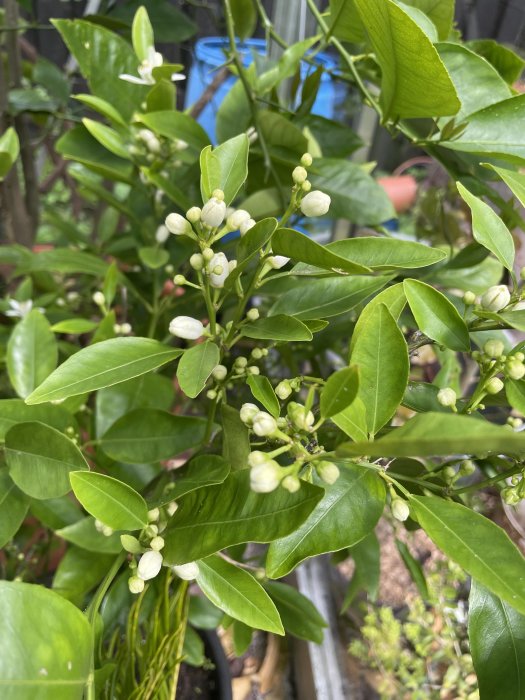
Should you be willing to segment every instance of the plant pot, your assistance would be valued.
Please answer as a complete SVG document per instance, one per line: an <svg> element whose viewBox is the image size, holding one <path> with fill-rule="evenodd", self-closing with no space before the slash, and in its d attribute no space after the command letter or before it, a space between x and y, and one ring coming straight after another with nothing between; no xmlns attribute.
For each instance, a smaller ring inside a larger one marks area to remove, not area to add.
<svg viewBox="0 0 525 700"><path fill-rule="evenodd" d="M417 193L417 181L412 175L399 175L379 178L377 183L382 186L392 203L397 213L403 213L412 207L416 199Z"/></svg>
<svg viewBox="0 0 525 700"><path fill-rule="evenodd" d="M213 668L195 667L183 663L180 670L177 691L177 700L193 700L197 697L201 700L232 700L232 687L230 667L218 635L214 630L197 630L204 643L206 657L212 662Z"/></svg>

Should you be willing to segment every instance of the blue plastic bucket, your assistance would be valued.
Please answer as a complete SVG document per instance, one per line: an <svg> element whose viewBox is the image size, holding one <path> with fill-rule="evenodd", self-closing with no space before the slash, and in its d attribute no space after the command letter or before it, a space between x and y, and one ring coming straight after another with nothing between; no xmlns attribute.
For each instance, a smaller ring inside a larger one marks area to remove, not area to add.
<svg viewBox="0 0 525 700"><path fill-rule="evenodd" d="M195 45L195 60L190 70L185 99L185 109L195 103L214 79L217 69L225 63L229 40L224 37L207 37L197 41ZM311 113L332 119L336 114L339 106L344 99L345 89L340 83L336 83L328 73L323 73L317 97ZM208 134L212 142L216 143L215 130L216 114L221 103L237 79L231 74L219 87L210 101L198 117L198 121ZM261 39L250 39L238 44L238 50L242 56L244 65L249 66L252 62L254 53L266 56L266 42ZM330 70L337 68L336 62L324 52L315 55L316 63ZM301 76L303 81L316 68L303 60L301 64Z"/></svg>

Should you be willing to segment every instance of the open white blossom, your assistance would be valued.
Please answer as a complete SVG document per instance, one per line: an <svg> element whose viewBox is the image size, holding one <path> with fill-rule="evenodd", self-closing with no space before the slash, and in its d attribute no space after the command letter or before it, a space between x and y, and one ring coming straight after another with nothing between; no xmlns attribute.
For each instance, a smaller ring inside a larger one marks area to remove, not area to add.
<svg viewBox="0 0 525 700"><path fill-rule="evenodd" d="M150 46L148 50L147 58L142 61L137 70L140 77L128 74L120 74L119 78L131 83L145 85L154 85L156 81L153 76L153 69L163 65L163 55L156 51L154 46ZM173 73L170 80L174 81L185 80L185 75L178 73Z"/></svg>
<svg viewBox="0 0 525 700"><path fill-rule="evenodd" d="M8 304L9 302L10 309L6 310L4 314L9 317L15 317L23 319L28 315L33 308L33 300L18 301L14 299L9 299ZM37 308L41 313L45 310L42 308Z"/></svg>
<svg viewBox="0 0 525 700"><path fill-rule="evenodd" d="M215 288L223 288L226 279L230 273L230 267L227 259L224 253L220 252L213 255L207 266L211 286Z"/></svg>

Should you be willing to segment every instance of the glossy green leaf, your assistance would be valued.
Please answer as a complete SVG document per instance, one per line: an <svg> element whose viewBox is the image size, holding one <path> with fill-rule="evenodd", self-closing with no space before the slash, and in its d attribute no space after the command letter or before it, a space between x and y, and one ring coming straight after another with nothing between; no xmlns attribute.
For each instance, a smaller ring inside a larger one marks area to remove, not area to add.
<svg viewBox="0 0 525 700"><path fill-rule="evenodd" d="M198 585L209 600L232 617L252 627L282 635L284 631L277 609L269 596L253 576L228 562L218 556L212 556L198 562L200 571L197 580Z"/></svg>
<svg viewBox="0 0 525 700"><path fill-rule="evenodd" d="M141 261L148 269L156 270L164 266L169 262L170 256L168 251L157 246L145 246L138 249L138 254Z"/></svg>
<svg viewBox="0 0 525 700"><path fill-rule="evenodd" d="M7 367L9 378L18 395L25 399L40 385L56 367L58 356L58 350L55 338L47 319L38 310L34 309L14 328L7 346Z"/></svg>
<svg viewBox="0 0 525 700"><path fill-rule="evenodd" d="M505 389L507 400L512 407L523 414L525 411L525 380L519 380L505 379Z"/></svg>
<svg viewBox="0 0 525 700"><path fill-rule="evenodd" d="M177 370L177 378L181 389L189 398L194 398L200 394L204 387L213 370L220 361L220 352L218 347L213 341L205 341L185 351L179 363Z"/></svg>
<svg viewBox="0 0 525 700"><path fill-rule="evenodd" d="M432 265L446 258L446 253L442 251L419 243L391 238L367 237L359 237L341 240L327 245L327 249L341 256L368 267L379 270L386 270L399 268L408 269L414 269Z"/></svg>
<svg viewBox="0 0 525 700"><path fill-rule="evenodd" d="M117 461L133 463L149 463L171 458L200 444L204 437L206 426L206 420L202 418L176 415L160 410L143 408L134 410L118 419L101 438L100 443L101 447L106 454Z"/></svg>
<svg viewBox="0 0 525 700"><path fill-rule="evenodd" d="M0 548L3 548L11 540L18 530L26 515L29 507L29 498L21 491L17 487L9 475L7 469L1 467L0 472Z"/></svg>
<svg viewBox="0 0 525 700"><path fill-rule="evenodd" d="M310 341L313 337L311 332L306 325L294 317L282 314L272 316L258 319L257 321L243 325L240 331L241 335L251 338L257 339L281 341Z"/></svg>
<svg viewBox="0 0 525 700"><path fill-rule="evenodd" d="M448 38L453 24L455 4L455 0L404 0L404 4L414 7L426 14L437 28L439 39L444 40Z"/></svg>
<svg viewBox="0 0 525 700"><path fill-rule="evenodd" d="M221 407L222 441L222 454L224 458L231 466L232 470L245 469L248 464L248 457L251 451L249 429L240 418L239 409L223 403Z"/></svg>
<svg viewBox="0 0 525 700"><path fill-rule="evenodd" d="M474 578L518 611L525 615L525 591L522 583L525 579L525 559L503 529L484 516L460 504L431 496L410 496L410 505L420 524L438 547L449 557L457 563Z"/></svg>
<svg viewBox="0 0 525 700"><path fill-rule="evenodd" d="M513 239L509 230L502 220L490 206L475 196L458 181L457 186L460 194L472 211L472 219L473 235L477 242L492 252L507 269L512 271L515 255L515 248Z"/></svg>
<svg viewBox="0 0 525 700"><path fill-rule="evenodd" d="M86 616L73 605L55 593L39 585L18 582L0 581L0 614L4 631L0 643L0 694L4 700L77 700L83 699L91 670L92 648L92 632Z"/></svg>
<svg viewBox="0 0 525 700"><path fill-rule="evenodd" d="M323 553L336 551L352 546L364 538L375 526L383 510L385 498L385 489L383 481L373 471L354 465L340 465L340 475L335 484L326 488L324 496L304 523L296 528L287 536L272 543L269 548L266 561L266 570L269 577L278 578L285 576L301 562L310 557Z"/></svg>
<svg viewBox="0 0 525 700"><path fill-rule="evenodd" d="M357 367L350 367L339 370L331 375L324 386L320 396L320 403L321 417L327 419L341 412L351 404L357 396L359 384L359 372Z"/></svg>
<svg viewBox="0 0 525 700"><path fill-rule="evenodd" d="M17 133L13 127L9 127L0 137L0 180L3 180L15 162L18 156L20 147Z"/></svg>
<svg viewBox="0 0 525 700"><path fill-rule="evenodd" d="M38 271L55 272L66 274L85 274L103 277L107 274L109 267L108 263L98 257L82 251L68 248L58 248L54 250L43 251L32 257L26 266L24 263L19 269L24 272L34 272Z"/></svg>
<svg viewBox="0 0 525 700"><path fill-rule="evenodd" d="M380 582L380 547L378 539L374 531L373 531L355 545L348 549L348 553L354 562L355 570L349 585L347 589L343 603L341 607L342 614L352 603L359 591L365 591L369 599L373 601L377 600Z"/></svg>
<svg viewBox="0 0 525 700"><path fill-rule="evenodd" d="M169 490L163 488L163 495L159 498L153 498L151 508L166 504L196 490L224 482L230 472L230 464L218 455L207 454L197 456L184 466L173 471L173 478L169 483Z"/></svg>
<svg viewBox="0 0 525 700"><path fill-rule="evenodd" d="M325 269L356 274L364 274L371 271L368 267L353 262L341 256L331 252L328 248L317 243L311 238L295 230L286 228L278 228L272 238L272 249L274 254L285 256L297 261L304 262Z"/></svg>
<svg viewBox="0 0 525 700"><path fill-rule="evenodd" d="M231 0L230 5L234 23L235 34L242 41L250 37L254 32L257 25L257 12L254 3L250 0Z"/></svg>
<svg viewBox="0 0 525 700"><path fill-rule="evenodd" d="M467 46L490 62L507 83L511 85L520 78L525 66L525 60L508 47L492 39L478 39L467 42Z"/></svg>
<svg viewBox="0 0 525 700"><path fill-rule="evenodd" d="M424 413L430 411L450 414L450 408L441 405L438 400L437 396L440 389L439 385L422 382L409 382L402 401L403 405L415 411Z"/></svg>
<svg viewBox="0 0 525 700"><path fill-rule="evenodd" d="M469 599L469 611L468 624L470 649L478 681L480 697L489 700L521 700L525 684L525 616L497 597L473 578Z"/></svg>
<svg viewBox="0 0 525 700"><path fill-rule="evenodd" d="M78 470L88 470L88 465L78 447L67 437L50 426L37 422L28 422L15 425L7 433L5 439L5 454L11 477L20 489L33 498L46 499L62 496L71 490L69 479L70 472Z"/></svg>
<svg viewBox="0 0 525 700"><path fill-rule="evenodd" d="M55 531L57 535L67 541L83 549L94 552L108 553L117 554L121 552L122 548L119 535L115 533L108 536L98 531L95 526L95 520L91 517L86 517Z"/></svg>
<svg viewBox="0 0 525 700"><path fill-rule="evenodd" d="M295 160L303 154L307 148L308 144L307 140L302 130L282 114L268 110L260 110L258 119L261 132L268 145L270 150L274 155L276 159ZM272 76L277 77L277 69Z"/></svg>
<svg viewBox="0 0 525 700"><path fill-rule="evenodd" d="M70 318L51 325L51 330L56 333L61 333L73 335L88 333L97 327L98 323L87 319L77 318Z"/></svg>
<svg viewBox="0 0 525 700"><path fill-rule="evenodd" d="M203 128L191 117L183 112L171 110L164 110L140 115L140 122L158 134L173 140L181 140L186 142L192 150L199 152L209 144L209 139Z"/></svg>
<svg viewBox="0 0 525 700"><path fill-rule="evenodd" d="M77 94L70 97L86 105L91 109L99 113L104 116L109 120L121 126L127 127L127 123L111 103L97 96L89 94Z"/></svg>
<svg viewBox="0 0 525 700"><path fill-rule="evenodd" d="M357 396L352 404L341 412L331 417L331 419L342 431L356 442L368 441L368 437L366 417L366 409L362 400Z"/></svg>
<svg viewBox="0 0 525 700"><path fill-rule="evenodd" d="M387 284L388 279L365 276L361 277L349 277L333 277L303 280L299 280L292 289L281 294L269 311L270 316L286 313L302 320L313 319L322 319L334 316L350 311Z"/></svg>
<svg viewBox="0 0 525 700"><path fill-rule="evenodd" d="M416 415L399 428L395 428L388 434L372 443L346 443L339 446L338 451L341 455L358 455L404 457L419 457L439 455L499 453L525 455L525 435L511 431L504 427L471 417L461 415L430 412Z"/></svg>
<svg viewBox="0 0 525 700"><path fill-rule="evenodd" d="M246 542L269 542L290 533L304 522L323 495L322 489L307 483L303 482L300 490L292 494L281 488L267 494L256 493L250 489L248 469L233 472L222 484L201 489L190 494L182 500L165 533L166 546L163 553L168 563L179 564L198 559L230 546Z"/></svg>
<svg viewBox="0 0 525 700"><path fill-rule="evenodd" d="M133 47L138 58L141 62L148 58L150 49L154 47L154 40L153 29L150 22L146 8L142 5L135 14L132 25L132 41Z"/></svg>
<svg viewBox="0 0 525 700"><path fill-rule="evenodd" d="M89 514L115 530L133 530L142 529L148 522L146 503L140 494L124 483L105 475L94 472L74 472L70 474L71 485L76 497Z"/></svg>
<svg viewBox="0 0 525 700"><path fill-rule="evenodd" d="M114 154L97 141L84 126L80 125L64 133L56 142L56 151L66 159L81 163L94 172L108 179L131 184L132 180L133 166L128 160Z"/></svg>
<svg viewBox="0 0 525 700"><path fill-rule="evenodd" d="M398 320L406 304L406 297L404 291L403 283L399 282L381 291L369 301L361 312L354 328L351 339L350 350L353 349L356 340L362 332L362 328L369 316L379 304L384 304L387 308L395 320Z"/></svg>
<svg viewBox="0 0 525 700"><path fill-rule="evenodd" d="M39 521L52 530L56 530L72 524L82 518L83 514L79 505L67 495L58 498L41 500L35 499L31 500L31 514L35 516Z"/></svg>
<svg viewBox="0 0 525 700"><path fill-rule="evenodd" d="M395 541L397 549L409 573L412 580L416 586L421 597L427 601L429 598L429 594L424 572L420 563L412 555L409 549L405 543L397 539Z"/></svg>
<svg viewBox="0 0 525 700"><path fill-rule="evenodd" d="M323 628L327 627L327 623L310 600L292 586L272 581L268 581L263 585L275 604L284 627L287 632L298 638L321 644L323 640Z"/></svg>
<svg viewBox="0 0 525 700"><path fill-rule="evenodd" d="M117 156L124 159L131 160L131 156L124 140L118 132L102 123L87 118L83 118L82 122L91 135L105 148L112 153Z"/></svg>
<svg viewBox="0 0 525 700"><path fill-rule="evenodd" d="M506 169L491 165L491 167L497 172L501 179L505 182L512 192L520 202L522 206L525 206L525 176L523 173Z"/></svg>
<svg viewBox="0 0 525 700"><path fill-rule="evenodd" d="M110 339L85 348L70 357L51 374L27 399L27 404L33 404L62 399L114 385L149 372L182 355L182 350L172 348L152 339L134 337Z"/></svg>
<svg viewBox="0 0 525 700"><path fill-rule="evenodd" d="M269 413L275 417L278 417L280 412L280 405L273 388L269 380L266 376L256 375L250 375L247 380L248 385L255 399L260 402Z"/></svg>
<svg viewBox="0 0 525 700"><path fill-rule="evenodd" d="M366 408L366 421L368 432L374 435L391 418L402 399L408 381L409 365L407 346L404 337L397 324L385 305L381 304L375 307L362 327L354 345L351 356L351 363L357 367L359 372L359 385L358 396Z"/></svg>
<svg viewBox="0 0 525 700"><path fill-rule="evenodd" d="M57 567L53 580L53 589L63 597L73 602L79 607L85 607L86 595L101 582L115 560L115 555L96 553L70 545Z"/></svg>
<svg viewBox="0 0 525 700"><path fill-rule="evenodd" d="M4 399L0 401L0 441L4 441L6 434L11 427L18 423L37 421L53 427L61 432L65 432L67 428L76 429L76 421L64 407L59 405L39 406L28 406L20 399Z"/></svg>
<svg viewBox="0 0 525 700"><path fill-rule="evenodd" d="M220 189L224 191L226 205L230 204L245 181L248 174L248 163L249 141L246 134L241 134L223 142L212 150L208 148L201 153L201 169L203 173L201 180L201 191L204 202L211 197L213 190Z"/></svg>
<svg viewBox="0 0 525 700"><path fill-rule="evenodd" d="M453 115L460 109L461 105L450 77L434 46L423 31L403 9L391 0L354 0L361 19L366 29L382 71L380 103L383 114L383 120L402 118L431 117Z"/></svg>
<svg viewBox="0 0 525 700"><path fill-rule="evenodd" d="M420 330L430 338L451 349L462 352L467 352L470 348L470 340L467 326L454 305L440 292L433 287L419 280L407 279L403 284L406 297L412 313Z"/></svg>

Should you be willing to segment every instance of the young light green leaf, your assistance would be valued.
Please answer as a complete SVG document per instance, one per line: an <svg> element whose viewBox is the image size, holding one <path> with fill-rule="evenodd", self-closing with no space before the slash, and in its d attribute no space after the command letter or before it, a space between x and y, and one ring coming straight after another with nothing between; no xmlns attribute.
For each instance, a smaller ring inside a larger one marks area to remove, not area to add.
<svg viewBox="0 0 525 700"><path fill-rule="evenodd" d="M467 42L467 46L478 54L486 59L498 72L507 83L511 85L520 78L525 66L525 60L511 49L507 46L503 45L492 39L475 39Z"/></svg>
<svg viewBox="0 0 525 700"><path fill-rule="evenodd" d="M357 396L359 384L359 372L356 366L344 368L332 374L327 381L321 393L320 400L320 408L322 418L329 418L341 412L351 404Z"/></svg>
<svg viewBox="0 0 525 700"><path fill-rule="evenodd" d="M274 417L278 417L280 412L280 405L269 379L265 376L257 375L252 375L248 377L247 382L254 398L262 404Z"/></svg>
<svg viewBox="0 0 525 700"><path fill-rule="evenodd" d="M34 309L14 328L7 346L7 367L9 378L18 395L25 399L40 385L56 367L58 356L58 350L55 337L47 320L38 310Z"/></svg>
<svg viewBox="0 0 525 700"><path fill-rule="evenodd" d="M327 623L317 610L312 602L291 585L272 581L268 581L263 585L275 604L284 627L286 631L298 638L321 644L323 640L323 628L327 627Z"/></svg>
<svg viewBox="0 0 525 700"><path fill-rule="evenodd" d="M525 559L505 531L487 518L463 505L431 496L410 496L410 506L420 524L438 547L449 557L457 563L474 578L518 611L525 615L525 591L523 585L525 578Z"/></svg>
<svg viewBox="0 0 525 700"><path fill-rule="evenodd" d="M88 465L81 452L71 440L50 426L35 422L27 422L15 425L7 432L5 440L5 454L11 477L20 489L33 498L42 499L56 498L69 492L71 488L69 480L70 471L88 470Z"/></svg>
<svg viewBox="0 0 525 700"><path fill-rule="evenodd" d="M10 477L7 469L3 468L0 471L0 548L3 548L13 537L17 532L27 513L29 505L29 499L23 492L19 490Z"/></svg>
<svg viewBox="0 0 525 700"><path fill-rule="evenodd" d="M18 423L33 421L37 421L51 426L61 432L65 432L67 428L78 429L75 419L64 407L59 405L40 406L28 406L20 399L4 399L0 401L0 441L4 441L6 434L11 427Z"/></svg>
<svg viewBox="0 0 525 700"><path fill-rule="evenodd" d="M129 486L111 477L95 472L72 472L70 476L71 484L76 497L89 514L115 530L134 530L141 529L148 523L147 506L142 496Z"/></svg>
<svg viewBox="0 0 525 700"><path fill-rule="evenodd" d="M181 140L187 143L192 150L199 152L209 144L209 139L203 128L189 115L183 112L172 110L161 110L163 111L149 112L145 114L140 114L140 122L157 134L175 141Z"/></svg>
<svg viewBox="0 0 525 700"><path fill-rule="evenodd" d="M512 236L506 225L491 207L473 194L458 181L457 186L460 194L472 211L472 220L473 234L476 241L492 252L507 269L512 271L515 257L515 248Z"/></svg>
<svg viewBox="0 0 525 700"><path fill-rule="evenodd" d="M517 171L513 171L495 166L491 164L490 167L497 172L501 179L505 182L512 192L520 202L522 206L525 206L525 175L522 173Z"/></svg>
<svg viewBox="0 0 525 700"><path fill-rule="evenodd" d="M97 530L94 518L90 517L86 517L55 531L57 535L67 541L83 549L94 552L113 554L117 554L121 552L122 548L119 535L116 532L108 536Z"/></svg>
<svg viewBox="0 0 525 700"><path fill-rule="evenodd" d="M525 615L521 614L507 603L502 601L473 578L469 599L469 615L468 619L470 648L478 681L481 697L493 700L519 700L522 696L525 685Z"/></svg>
<svg viewBox="0 0 525 700"><path fill-rule="evenodd" d="M140 63L149 58L149 53L154 47L154 40L153 29L145 6L140 6L135 14L132 25L132 44Z"/></svg>
<svg viewBox="0 0 525 700"><path fill-rule="evenodd" d="M74 335L88 333L97 327L98 323L87 319L77 318L71 318L56 323L51 326L51 330L56 333L62 333L70 335Z"/></svg>
<svg viewBox="0 0 525 700"><path fill-rule="evenodd" d="M308 327L297 318L283 314L258 319L257 321L243 325L240 332L243 336L256 339L265 339L288 342L295 341L310 341L313 336Z"/></svg>
<svg viewBox="0 0 525 700"><path fill-rule="evenodd" d="M366 305L360 314L353 331L350 344L350 352L352 351L356 340L362 332L361 329L364 324L377 305L384 304L397 322L406 304L406 297L404 292L403 283L400 282L387 288L380 292L370 301Z"/></svg>
<svg viewBox="0 0 525 700"><path fill-rule="evenodd" d="M20 148L19 140L17 132L13 127L9 127L0 137L0 181L4 179L15 162L18 156Z"/></svg>
<svg viewBox="0 0 525 700"><path fill-rule="evenodd" d="M124 159L131 160L131 156L124 140L118 132L102 123L87 118L83 118L82 122L91 135L105 148L112 153L117 156Z"/></svg>
<svg viewBox="0 0 525 700"><path fill-rule="evenodd" d="M362 400L357 396L354 401L345 409L341 412L331 417L331 419L342 431L356 442L368 441L368 436L366 418L366 409Z"/></svg>
<svg viewBox="0 0 525 700"><path fill-rule="evenodd" d="M198 344L187 350L186 350L179 363L177 370L177 377L181 389L188 397L193 398L199 395L204 388L209 377L220 360L220 352L218 346L213 342L209 340L202 343Z"/></svg>
<svg viewBox="0 0 525 700"><path fill-rule="evenodd" d="M415 584L421 597L425 600L429 600L429 594L424 572L419 562L412 555L409 549L405 543L397 539L395 541L397 549L409 573L412 580Z"/></svg>
<svg viewBox="0 0 525 700"><path fill-rule="evenodd" d="M404 337L397 324L385 305L380 304L375 307L362 327L354 345L351 356L351 363L359 369L359 385L358 396L365 406L367 429L370 434L375 434L391 418L402 399L408 380L409 364L407 347Z"/></svg>
<svg viewBox="0 0 525 700"><path fill-rule="evenodd" d="M307 519L299 527L295 527L289 535L272 543L269 548L266 561L266 570L269 577L280 578L286 575L305 559L320 554L339 550L352 546L364 538L375 526L383 510L385 498L385 489L383 481L372 471L355 465L341 466L339 479L334 484L326 488L324 496Z"/></svg>
<svg viewBox="0 0 525 700"><path fill-rule="evenodd" d="M400 268L407 269L414 269L433 265L447 257L445 252L419 243L390 238L367 237L345 239L331 243L325 247L330 251L355 262L376 270L387 270Z"/></svg>
<svg viewBox="0 0 525 700"><path fill-rule="evenodd" d="M408 279L403 282L405 294L413 315L420 330L429 337L452 350L467 352L470 348L470 339L466 324L453 304L440 292L431 286L418 280Z"/></svg>
<svg viewBox="0 0 525 700"><path fill-rule="evenodd" d="M110 339L85 348L70 357L37 388L27 399L28 405L63 399L113 385L151 371L182 355L182 350L172 348L152 339L135 337Z"/></svg>
<svg viewBox="0 0 525 700"><path fill-rule="evenodd" d="M111 425L100 441L101 448L111 458L124 463L148 463L168 459L199 445L204 437L206 426L206 420L199 417L174 415L166 411L145 408L135 410L124 415Z"/></svg>
<svg viewBox="0 0 525 700"><path fill-rule="evenodd" d="M212 150L205 149L206 153L201 159L201 163L204 167L206 174L201 181L201 188L204 199L210 198L214 189L223 189L226 205L230 204L244 183L248 174L248 164L249 142L248 137L243 133L224 142Z"/></svg>
<svg viewBox="0 0 525 700"><path fill-rule="evenodd" d="M234 23L235 34L242 41L250 37L254 32L257 25L257 12L254 3L250 0L230 0L230 5Z"/></svg>
<svg viewBox="0 0 525 700"><path fill-rule="evenodd" d="M341 455L358 455L402 457L417 457L462 454L482 454L487 452L517 455L525 454L525 434L513 432L504 427L471 417L461 415L429 412L416 415L399 428L396 428L380 439L373 442L345 443L339 446L338 451Z"/></svg>
<svg viewBox="0 0 525 700"><path fill-rule="evenodd" d="M164 266L169 262L170 256L168 251L157 246L146 246L139 248L138 253L141 262L148 268L154 270L158 269Z"/></svg>
<svg viewBox="0 0 525 700"><path fill-rule="evenodd" d="M97 96L89 94L77 94L71 96L72 98L84 104L85 104L93 110L101 114L111 121L123 127L127 127L127 123L111 103Z"/></svg>
<svg viewBox="0 0 525 700"><path fill-rule="evenodd" d="M323 490L303 481L300 490L292 494L281 488L267 494L256 493L250 489L249 471L245 469L234 472L221 484L200 489L188 495L182 500L165 533L166 546L163 552L166 560L172 564L179 564L201 558L230 546L246 542L267 542L290 533L304 522L323 495Z"/></svg>
<svg viewBox="0 0 525 700"><path fill-rule="evenodd" d="M272 600L253 576L218 556L211 556L199 562L199 574L197 578L197 582L202 591L209 599L214 604L232 617L252 627L283 635L284 631L278 612Z"/></svg>
<svg viewBox="0 0 525 700"><path fill-rule="evenodd" d="M452 81L435 48L424 32L402 8L391 0L354 0L361 19L366 29L382 71L382 78L380 102L383 114L383 121L389 119L427 117L454 115L461 106Z"/></svg>
<svg viewBox="0 0 525 700"><path fill-rule="evenodd" d="M241 421L238 409L223 403L221 407L222 439L222 453L224 458L231 466L232 470L245 469L248 464L248 457L251 452L249 431L247 426Z"/></svg>

